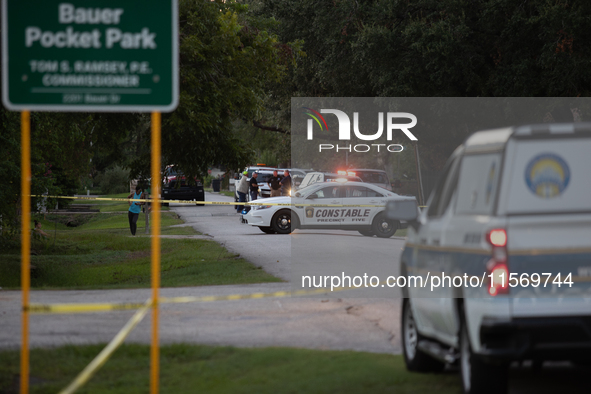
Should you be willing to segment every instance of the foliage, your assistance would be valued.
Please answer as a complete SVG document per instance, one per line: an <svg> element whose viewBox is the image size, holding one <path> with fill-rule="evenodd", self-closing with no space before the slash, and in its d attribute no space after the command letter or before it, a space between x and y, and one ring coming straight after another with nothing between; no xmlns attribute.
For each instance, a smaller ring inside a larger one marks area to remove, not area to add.
<svg viewBox="0 0 591 394"><path fill-rule="evenodd" d="M254 159L253 149L233 132L232 122L236 119L257 119L261 116L269 82L278 82L284 73L285 68L282 64L279 44L275 36L268 33L264 28L271 22L263 17L253 17L246 14L247 7L232 1L180 0L179 5L180 92L179 106L174 112L163 116L162 133L162 152L164 164L175 164L190 180L194 177L202 178L210 166L215 165L233 169L244 167ZM148 147L149 135L145 135L146 146L143 156L133 163L133 176L148 178L149 151Z"/></svg>
<svg viewBox="0 0 591 394"><path fill-rule="evenodd" d="M80 187L82 179L88 179L93 170L93 150L100 146L105 150L108 145L116 146L137 121L136 115L110 114L59 113L31 113L31 191L33 195L73 195ZM3 159L0 163L0 212L6 232L18 231L18 218L20 214L20 115L0 108L0 155ZM38 202L44 202L33 197L32 202L33 212L38 208ZM54 207L57 201L49 198L45 203L49 207ZM64 205L64 200L60 200L60 205Z"/></svg>
<svg viewBox="0 0 591 394"><path fill-rule="evenodd" d="M591 17L591 3L585 0L563 1L535 0L524 2L520 0L417 0L378 0L370 1L344 0L325 2L310 0L246 0L253 14L276 19L279 23L272 28L282 42L300 41L306 56L295 56L296 66L287 68L287 77L270 91L269 107L281 114L283 124L289 129L289 101L291 97L453 97L588 96L591 92L591 72L587 66L591 60L591 32L588 28ZM430 159L422 164L425 168L440 169L454 147L461 143L470 130L461 130L453 134L444 134L434 131L421 137L421 157Z"/></svg>
<svg viewBox="0 0 591 394"><path fill-rule="evenodd" d="M203 177L203 184L204 188L210 188L212 184L212 180L215 178L212 175L208 174Z"/></svg>
<svg viewBox="0 0 591 394"><path fill-rule="evenodd" d="M254 157L251 163L264 163L269 166L288 167L291 159L291 138L290 134L274 132L255 127L243 121L238 121L233 124L236 137L242 139L245 146L249 146L254 152Z"/></svg>
<svg viewBox="0 0 591 394"><path fill-rule="evenodd" d="M129 181L128 177L129 171L119 166L115 166L112 168L108 169L103 173L98 175L95 179L103 194L111 194L124 193L129 191Z"/></svg>
<svg viewBox="0 0 591 394"><path fill-rule="evenodd" d="M179 4L180 106L173 113L163 115L162 134L163 165L174 164L190 179L202 177L213 164L231 168L240 168L251 162L255 152L234 133L231 121L238 119L256 119L260 117L269 81L278 81L284 73L280 43L264 29L274 22L267 18L246 16L246 6L231 1L180 0ZM114 165L131 168L132 178L150 179L150 117L144 114L32 113L31 118L32 146L32 194L70 194L80 187L80 179L88 179ZM20 124L19 115L0 108L0 152L3 160L0 164L0 210L4 232L18 231L20 183ZM49 205L54 206L56 201L50 201Z"/></svg>

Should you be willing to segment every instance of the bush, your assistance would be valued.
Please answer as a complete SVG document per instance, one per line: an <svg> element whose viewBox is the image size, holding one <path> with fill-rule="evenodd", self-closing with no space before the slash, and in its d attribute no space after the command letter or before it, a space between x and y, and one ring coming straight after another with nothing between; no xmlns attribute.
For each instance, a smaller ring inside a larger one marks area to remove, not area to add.
<svg viewBox="0 0 591 394"><path fill-rule="evenodd" d="M103 194L114 194L128 192L130 187L129 184L128 175L129 175L128 171L121 167L117 166L106 170L103 174L99 174L95 179L99 186Z"/></svg>
<svg viewBox="0 0 591 394"><path fill-rule="evenodd" d="M203 184L204 188L209 188L211 187L212 181L214 178L214 177L210 175L206 175L203 179Z"/></svg>

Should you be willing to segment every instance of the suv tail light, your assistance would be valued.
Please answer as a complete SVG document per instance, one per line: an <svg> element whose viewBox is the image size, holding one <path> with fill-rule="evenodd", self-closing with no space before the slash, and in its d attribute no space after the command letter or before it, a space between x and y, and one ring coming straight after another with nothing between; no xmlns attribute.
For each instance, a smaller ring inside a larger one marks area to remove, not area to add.
<svg viewBox="0 0 591 394"><path fill-rule="evenodd" d="M488 293L492 296L496 296L500 294L508 294L510 289L509 284L509 271L507 259L507 251L506 247L507 243L507 232L503 229L493 229L487 233L487 240L492 246L492 254L491 258L487 263L488 276L489 282Z"/></svg>
<svg viewBox="0 0 591 394"><path fill-rule="evenodd" d="M490 244L494 247L506 247L507 241L507 235L505 230L503 229L492 229L487 235L487 239Z"/></svg>

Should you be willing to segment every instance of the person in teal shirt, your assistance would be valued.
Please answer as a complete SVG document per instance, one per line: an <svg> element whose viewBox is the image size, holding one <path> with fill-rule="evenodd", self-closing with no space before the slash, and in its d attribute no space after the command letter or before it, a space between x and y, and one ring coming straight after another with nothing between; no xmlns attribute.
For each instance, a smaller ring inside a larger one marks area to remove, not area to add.
<svg viewBox="0 0 591 394"><path fill-rule="evenodd" d="M129 204L130 206L128 212L128 216L130 228L132 235L135 235L137 228L137 221L139 217L139 213L141 212L141 206L145 202L134 202L130 201ZM143 191L141 186L137 184L135 193L132 193L127 197L128 199L132 198L135 200L140 200L143 196Z"/></svg>

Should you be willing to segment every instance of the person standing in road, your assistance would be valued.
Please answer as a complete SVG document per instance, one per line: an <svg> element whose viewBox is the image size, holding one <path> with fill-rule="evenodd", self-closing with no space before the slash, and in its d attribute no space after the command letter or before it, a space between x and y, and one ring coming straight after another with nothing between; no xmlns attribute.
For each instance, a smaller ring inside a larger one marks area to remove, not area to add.
<svg viewBox="0 0 591 394"><path fill-rule="evenodd" d="M239 202L246 202L246 197L249 190L248 173L248 171L244 171L242 177L239 182L237 189L238 196L239 198ZM244 207L243 205L237 205L236 209L238 213L241 213Z"/></svg>
<svg viewBox="0 0 591 394"><path fill-rule="evenodd" d="M281 195L284 196L290 196L290 192L292 187L292 182L290 174L288 170L284 170L284 178L280 181L281 187Z"/></svg>
<svg viewBox="0 0 591 394"><path fill-rule="evenodd" d="M137 229L137 221L139 217L139 213L141 212L141 205L145 204L142 202L129 201L130 206L128 212L128 218L131 232L134 237ZM133 200L140 200L143 196L143 191L139 183L136 187L135 193L132 193L127 197L128 199L133 198Z"/></svg>
<svg viewBox="0 0 591 394"><path fill-rule="evenodd" d="M277 170L275 170L272 177L268 179L267 184L269 187L271 191L270 197L274 197L281 196L281 192L280 190L281 186L280 181Z"/></svg>
<svg viewBox="0 0 591 394"><path fill-rule="evenodd" d="M258 197L258 181L257 183L258 172L254 172L251 177L249 182L250 188L250 193L251 201L255 201Z"/></svg>

